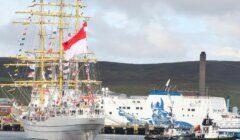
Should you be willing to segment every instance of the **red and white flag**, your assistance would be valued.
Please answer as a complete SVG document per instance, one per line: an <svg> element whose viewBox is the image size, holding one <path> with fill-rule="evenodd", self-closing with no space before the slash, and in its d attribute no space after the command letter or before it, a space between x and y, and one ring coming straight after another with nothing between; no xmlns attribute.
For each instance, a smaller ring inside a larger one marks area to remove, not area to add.
<svg viewBox="0 0 240 140"><path fill-rule="evenodd" d="M84 22L82 27L79 32L72 37L72 38L67 41L63 43L62 43L64 51L65 51L65 59L68 60L72 59L75 56L80 54L87 53L88 48L87 47L86 34L87 22Z"/></svg>

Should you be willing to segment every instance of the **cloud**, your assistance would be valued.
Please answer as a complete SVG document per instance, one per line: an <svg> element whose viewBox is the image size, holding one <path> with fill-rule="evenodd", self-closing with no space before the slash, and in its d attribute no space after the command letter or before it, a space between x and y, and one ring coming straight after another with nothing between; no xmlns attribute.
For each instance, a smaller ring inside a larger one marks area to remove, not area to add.
<svg viewBox="0 0 240 140"><path fill-rule="evenodd" d="M128 20L129 20L126 14L122 12L118 11L111 11L113 12L106 13L106 14L103 18L103 19L109 26L114 28L121 29L126 28L127 24L128 24Z"/></svg>
<svg viewBox="0 0 240 140"><path fill-rule="evenodd" d="M211 51L211 55L214 55L220 58L223 57L228 60L235 59L233 58L238 58L239 60L240 56L240 51L239 49L226 46L225 46L223 47L221 48L223 49L213 51L212 53Z"/></svg>
<svg viewBox="0 0 240 140"><path fill-rule="evenodd" d="M100 60L111 61L134 63L157 63L164 62L185 61L198 60L199 55L202 50L206 51L209 59L234 60L238 60L240 57L237 57L240 44L239 38L240 34L240 26L238 25L240 21L240 10L238 7L240 1L232 0L215 0L205 1L175 0L129 0L103 0L99 1L93 0L85 1L87 8L84 13L92 17L89 23L88 43L90 48L94 51ZM21 29L6 24L0 26L0 34L5 35L2 39L1 48L6 45L10 45L15 48L13 41L19 39L18 35L11 36L12 32L17 31L15 34L21 34ZM36 46L36 43L31 43L32 38L29 37L29 46ZM12 0L13 5L19 4L19 0ZM19 9L16 5L14 8ZM38 34L35 30L33 33ZM10 17L8 21L9 24Z"/></svg>
<svg viewBox="0 0 240 140"><path fill-rule="evenodd" d="M234 0L200 0L196 1L190 0L161 0L161 2L171 7L176 11L183 13L181 14L194 15L192 16L207 15L220 16L225 14L229 14L237 12L239 12L239 7L240 1Z"/></svg>

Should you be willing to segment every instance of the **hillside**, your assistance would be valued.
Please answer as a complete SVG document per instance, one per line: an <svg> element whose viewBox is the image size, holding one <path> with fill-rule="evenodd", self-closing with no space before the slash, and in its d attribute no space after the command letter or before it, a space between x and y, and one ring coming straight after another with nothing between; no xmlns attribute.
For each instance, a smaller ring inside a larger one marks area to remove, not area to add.
<svg viewBox="0 0 240 140"><path fill-rule="evenodd" d="M138 64L140 65L132 64L128 64L105 62L98 63L98 68L100 71L100 77L103 82L103 86L108 86L112 90L118 92L124 92L129 94L140 95L147 95L148 91L155 88L159 88L164 85L169 78L171 78L171 83L174 87L175 84L178 90L185 90L196 91L198 90L199 66L199 62L183 62L175 63L153 64ZM229 96L233 105L237 105L240 106L239 99L240 101L240 62L239 62L207 61L206 84L208 91L209 95L226 97Z"/></svg>
<svg viewBox="0 0 240 140"><path fill-rule="evenodd" d="M149 91L155 88L159 88L163 87L166 82L170 77L171 81L171 85L176 86L176 90L183 90L198 91L198 72L199 66L198 62L182 62L174 63L152 64L128 64L108 62L100 62L97 64L97 68L99 71L99 77L103 82L103 86L109 87L111 91L126 93L130 95L147 95L148 91ZM240 62L220 61L207 61L206 85L208 88L208 93L209 95L226 97L230 96L231 101L232 105L236 105L240 106L239 99L240 101ZM0 80L9 81L8 76L4 67L3 68L3 63L11 62L12 60L4 58L0 58Z"/></svg>

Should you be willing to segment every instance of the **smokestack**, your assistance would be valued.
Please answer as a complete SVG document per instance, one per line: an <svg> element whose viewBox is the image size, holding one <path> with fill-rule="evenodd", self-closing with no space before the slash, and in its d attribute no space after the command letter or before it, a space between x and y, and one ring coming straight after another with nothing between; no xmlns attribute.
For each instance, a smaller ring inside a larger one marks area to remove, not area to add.
<svg viewBox="0 0 240 140"><path fill-rule="evenodd" d="M227 111L230 112L230 99L228 97L226 101Z"/></svg>
<svg viewBox="0 0 240 140"><path fill-rule="evenodd" d="M199 88L200 96L205 96L206 94L205 82L206 78L205 79L206 73L206 54L205 52L201 52L200 56L200 60L199 75Z"/></svg>

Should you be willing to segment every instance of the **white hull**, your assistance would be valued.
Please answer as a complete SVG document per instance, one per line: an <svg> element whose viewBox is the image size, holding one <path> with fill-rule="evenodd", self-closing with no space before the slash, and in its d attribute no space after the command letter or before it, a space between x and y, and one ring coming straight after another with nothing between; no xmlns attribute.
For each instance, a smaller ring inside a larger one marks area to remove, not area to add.
<svg viewBox="0 0 240 140"><path fill-rule="evenodd" d="M137 124L143 125L147 123L151 125L159 125L168 126L170 122L174 122L175 124L185 128L193 128L196 126L201 125L203 120L206 117L207 113L212 120L221 128L224 128L223 132L226 132L226 129L240 129L240 116L228 112L226 104L225 99L221 97L190 96L184 96L179 92L171 91L173 92L168 92L160 90L154 90L149 93L149 96L127 96L115 94L106 91L104 98L104 109L106 118L105 121L105 125L124 125L129 123L133 124ZM172 121L170 116L170 112L174 112L174 117Z"/></svg>
<svg viewBox="0 0 240 140"><path fill-rule="evenodd" d="M104 125L104 120L105 119L96 117L97 118L91 117L93 118L73 117L53 117L55 118L50 118L43 122L38 122L34 123L29 121L24 120L23 122L24 126L24 130L27 138L36 139L60 140L93 140L99 132Z"/></svg>

